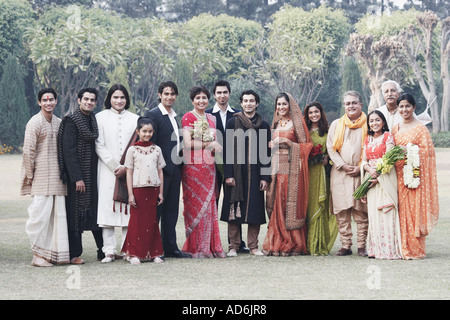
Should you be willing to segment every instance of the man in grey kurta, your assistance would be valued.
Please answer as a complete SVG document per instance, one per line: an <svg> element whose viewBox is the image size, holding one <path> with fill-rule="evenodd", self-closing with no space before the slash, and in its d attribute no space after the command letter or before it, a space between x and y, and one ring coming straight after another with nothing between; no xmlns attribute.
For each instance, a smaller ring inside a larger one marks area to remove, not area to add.
<svg viewBox="0 0 450 320"><path fill-rule="evenodd" d="M30 119L26 126L23 151L21 195L31 195L33 200L28 209L29 217L26 223L26 231L30 239L33 256L32 265L46 267L69 262L69 248L65 204L66 186L60 179L57 149L57 135L61 119L52 114L57 102L57 94L53 88L43 88L38 95L38 101L41 111Z"/></svg>
<svg viewBox="0 0 450 320"><path fill-rule="evenodd" d="M349 91L344 94L345 115L339 119L335 120L330 126L327 141L327 148L330 158L333 163L330 180L330 184L332 203L331 208L337 219L342 247L336 255L351 255L352 237L351 218L352 216L357 225L357 235L358 255L362 256L366 256L365 250L368 227L367 205L353 198L353 193L360 184L360 163L363 150L362 145L367 133L366 115L362 111L361 95L355 91Z"/></svg>

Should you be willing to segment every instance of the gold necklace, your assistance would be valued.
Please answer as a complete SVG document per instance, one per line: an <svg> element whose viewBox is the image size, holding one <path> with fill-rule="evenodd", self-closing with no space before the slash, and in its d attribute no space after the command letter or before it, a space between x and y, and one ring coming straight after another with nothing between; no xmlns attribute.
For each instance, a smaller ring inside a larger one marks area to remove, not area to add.
<svg viewBox="0 0 450 320"><path fill-rule="evenodd" d="M286 127L289 122L291 119L290 117L284 124L282 120L283 119L278 120L280 127L282 128Z"/></svg>
<svg viewBox="0 0 450 320"><path fill-rule="evenodd" d="M193 111L192 109L192 111L197 118L200 119L204 119L205 118L205 114L203 114L203 116L196 112L195 108Z"/></svg>

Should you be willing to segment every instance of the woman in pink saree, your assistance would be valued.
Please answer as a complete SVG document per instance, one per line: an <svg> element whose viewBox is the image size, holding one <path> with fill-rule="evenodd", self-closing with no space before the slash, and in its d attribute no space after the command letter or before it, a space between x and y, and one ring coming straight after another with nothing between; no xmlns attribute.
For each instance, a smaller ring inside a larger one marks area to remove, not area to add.
<svg viewBox="0 0 450 320"><path fill-rule="evenodd" d="M208 88L196 86L191 89L190 96L193 103L194 109L183 116L182 121L184 148L183 154L185 163L182 170L182 178L184 209L184 218L186 234L186 241L181 251L191 254L193 258L212 258L216 257L225 258L226 255L222 248L218 223L218 216L216 202L216 175L214 157L214 151L221 152L221 145L216 141L215 132L215 117L205 113L210 95Z"/></svg>

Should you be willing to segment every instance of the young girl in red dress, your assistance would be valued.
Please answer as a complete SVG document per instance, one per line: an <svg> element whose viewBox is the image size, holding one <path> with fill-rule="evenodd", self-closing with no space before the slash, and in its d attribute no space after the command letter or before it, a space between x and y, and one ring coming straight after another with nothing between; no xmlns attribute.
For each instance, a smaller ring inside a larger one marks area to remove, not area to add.
<svg viewBox="0 0 450 320"><path fill-rule="evenodd" d="M139 141L134 143L127 151L124 165L127 167L127 187L129 196L130 214L130 218L127 235L122 250L127 255L131 264L138 265L143 261L152 261L158 263L163 262L162 258L163 252L162 244L157 215L157 206L163 202L163 173L162 168L166 165L160 147L150 142L154 129L151 119L143 117L139 117L136 130L139 136Z"/></svg>

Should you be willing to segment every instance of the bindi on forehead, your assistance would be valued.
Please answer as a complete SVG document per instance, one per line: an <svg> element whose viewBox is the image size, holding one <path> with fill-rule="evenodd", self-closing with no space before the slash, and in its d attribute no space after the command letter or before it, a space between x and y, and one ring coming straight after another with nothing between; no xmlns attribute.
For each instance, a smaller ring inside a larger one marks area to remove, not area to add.
<svg viewBox="0 0 450 320"><path fill-rule="evenodd" d="M51 93L47 93L45 94L41 97L41 101L54 101L55 99L53 94Z"/></svg>

